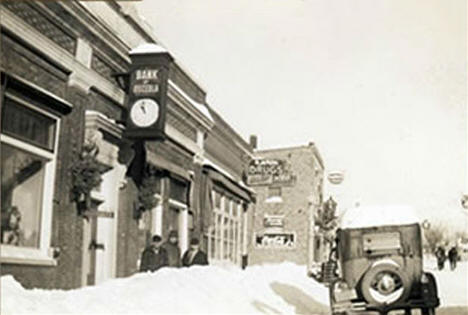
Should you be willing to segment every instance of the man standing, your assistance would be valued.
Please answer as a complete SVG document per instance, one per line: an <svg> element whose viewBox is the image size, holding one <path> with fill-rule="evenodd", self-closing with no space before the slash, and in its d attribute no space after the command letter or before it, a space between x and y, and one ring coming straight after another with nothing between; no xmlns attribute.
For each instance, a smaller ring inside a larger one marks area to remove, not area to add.
<svg viewBox="0 0 468 315"><path fill-rule="evenodd" d="M162 246L166 251L168 256L168 266L171 267L180 267L181 265L180 250L178 244L178 235L177 231L173 230L171 231L170 231L168 239Z"/></svg>
<svg viewBox="0 0 468 315"><path fill-rule="evenodd" d="M149 272L147 271L153 272L159 269L168 265L168 258L167 253L165 249L161 247L162 239L159 235L155 235L152 237L152 241L150 245L143 250L140 267L140 272Z"/></svg>
<svg viewBox="0 0 468 315"><path fill-rule="evenodd" d="M457 262L458 258L458 252L456 246L454 246L449 250L448 255L449 260L450 264L450 267L452 271L456 269Z"/></svg>
<svg viewBox="0 0 468 315"><path fill-rule="evenodd" d="M446 254L445 250L441 244L436 250L435 253L435 255L437 259L438 268L439 270L443 270L446 258Z"/></svg>
<svg viewBox="0 0 468 315"><path fill-rule="evenodd" d="M196 238L192 238L190 242L190 247L184 254L182 260L182 265L186 267L192 266L195 265L208 265L208 261L206 253L205 253L200 249L199 240Z"/></svg>

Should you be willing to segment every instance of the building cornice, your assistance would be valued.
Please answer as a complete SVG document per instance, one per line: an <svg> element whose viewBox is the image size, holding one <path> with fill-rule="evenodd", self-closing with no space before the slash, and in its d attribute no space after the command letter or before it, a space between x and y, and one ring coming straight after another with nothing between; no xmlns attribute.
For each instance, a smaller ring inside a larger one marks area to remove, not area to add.
<svg viewBox="0 0 468 315"><path fill-rule="evenodd" d="M58 4L65 10L76 18L81 23L91 32L96 36L100 38L116 53L125 61L126 61L129 65L131 61L128 55L128 51L132 48L124 42L120 37L116 36L114 32L107 26L101 23L97 17L82 3L78 1L68 1L60 2L59 0Z"/></svg>
<svg viewBox="0 0 468 315"><path fill-rule="evenodd" d="M101 92L110 98L116 103L123 106L125 97L125 93L98 74L75 59L73 55L39 32L31 27L12 13L7 8L2 8L2 17L0 23L5 29L19 37L30 46L61 67L70 73L71 82L68 83L72 85L74 81L79 82L81 88L85 87L89 88L94 87Z"/></svg>
<svg viewBox="0 0 468 315"><path fill-rule="evenodd" d="M104 132L118 139L121 139L125 127L116 123L115 121L109 118L103 114L97 111L87 110L85 113L86 118L85 123L85 128L93 128Z"/></svg>
<svg viewBox="0 0 468 315"><path fill-rule="evenodd" d="M186 112L192 117L201 125L207 130L211 130L214 126L214 122L209 114L208 110L204 104L200 104L195 101L189 96L179 87L173 82L169 79L168 90L168 96ZM205 107L206 111L203 111L203 107Z"/></svg>

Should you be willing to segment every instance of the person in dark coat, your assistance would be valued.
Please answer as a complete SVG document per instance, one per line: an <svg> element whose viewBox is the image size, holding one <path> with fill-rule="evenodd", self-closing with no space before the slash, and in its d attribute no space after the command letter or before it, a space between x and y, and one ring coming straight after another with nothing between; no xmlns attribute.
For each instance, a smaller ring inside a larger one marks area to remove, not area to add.
<svg viewBox="0 0 468 315"><path fill-rule="evenodd" d="M168 266L168 257L167 253L165 249L161 247L162 242L162 238L158 235L154 235L152 238L152 242L149 246L145 248L142 254L140 266L140 272L149 272L147 271L153 272L163 267Z"/></svg>
<svg viewBox="0 0 468 315"><path fill-rule="evenodd" d="M456 246L454 246L449 250L448 255L449 260L450 264L450 267L452 271L456 269L457 262L458 258L458 252Z"/></svg>
<svg viewBox="0 0 468 315"><path fill-rule="evenodd" d="M435 254L435 255L437 259L438 268L439 270L443 270L445 263L446 257L446 253L444 248L442 247L444 246L440 246L436 249Z"/></svg>
<svg viewBox="0 0 468 315"><path fill-rule="evenodd" d="M182 258L182 265L186 267L189 267L195 265L208 265L208 259L206 253L203 252L200 248L199 240L196 238L192 238L190 243L190 247L184 254Z"/></svg>
<svg viewBox="0 0 468 315"><path fill-rule="evenodd" d="M168 239L162 246L166 251L168 255L168 266L171 267L180 267L181 265L181 255L180 250L178 244L178 235L177 231L173 230L171 231L170 231Z"/></svg>

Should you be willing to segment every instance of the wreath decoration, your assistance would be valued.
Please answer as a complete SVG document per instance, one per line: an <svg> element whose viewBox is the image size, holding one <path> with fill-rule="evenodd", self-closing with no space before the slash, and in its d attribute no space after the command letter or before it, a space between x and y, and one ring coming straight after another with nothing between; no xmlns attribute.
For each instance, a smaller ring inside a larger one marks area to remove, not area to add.
<svg viewBox="0 0 468 315"><path fill-rule="evenodd" d="M87 211L91 209L91 191L99 187L102 181L102 165L98 162L97 157L99 150L97 145L95 142L89 143L89 142L84 145L81 153L78 158L72 166L70 171L72 183L71 193L72 197L71 198L77 205L79 215L83 215Z"/></svg>
<svg viewBox="0 0 468 315"><path fill-rule="evenodd" d="M147 174L143 179L140 187L138 193L138 204L136 208L136 219L140 219L144 211L149 211L157 206L158 202L155 196L157 192L157 182L159 179L153 175Z"/></svg>

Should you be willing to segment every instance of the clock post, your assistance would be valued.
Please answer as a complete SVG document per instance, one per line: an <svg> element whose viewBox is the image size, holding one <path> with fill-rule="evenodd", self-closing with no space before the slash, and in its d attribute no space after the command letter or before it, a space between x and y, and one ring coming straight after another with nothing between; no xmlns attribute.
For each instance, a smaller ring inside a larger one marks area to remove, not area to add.
<svg viewBox="0 0 468 315"><path fill-rule="evenodd" d="M128 101L128 116L127 114L125 137L136 141L153 140L165 140L165 130L166 110L169 68L173 58L167 50L153 43L148 43L141 45L130 51L131 64L129 78Z"/></svg>

